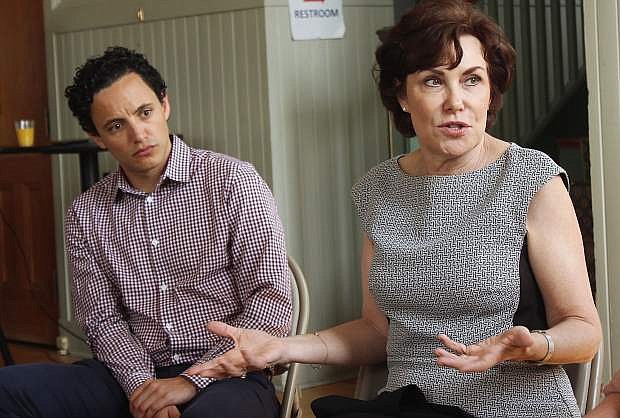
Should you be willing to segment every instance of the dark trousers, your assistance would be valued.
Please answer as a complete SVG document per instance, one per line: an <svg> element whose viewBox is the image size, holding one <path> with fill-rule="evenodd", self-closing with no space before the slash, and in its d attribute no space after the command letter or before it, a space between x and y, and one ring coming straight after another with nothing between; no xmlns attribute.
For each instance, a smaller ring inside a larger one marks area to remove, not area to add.
<svg viewBox="0 0 620 418"><path fill-rule="evenodd" d="M328 396L314 400L311 405L312 410L317 418L476 418L457 407L434 404L426 401L425 396L416 385L408 385L392 392L383 392L375 399L366 401L338 396Z"/></svg>
<svg viewBox="0 0 620 418"><path fill-rule="evenodd" d="M103 364L95 360L86 360L71 364L35 364L11 366L0 368L0 418L131 418L127 398L120 386ZM278 416L279 406L273 386L263 372L248 373L246 379L234 378L218 381L201 391L188 403L179 406L183 418L274 418ZM175 377L190 365L179 365L157 369L157 378Z"/></svg>

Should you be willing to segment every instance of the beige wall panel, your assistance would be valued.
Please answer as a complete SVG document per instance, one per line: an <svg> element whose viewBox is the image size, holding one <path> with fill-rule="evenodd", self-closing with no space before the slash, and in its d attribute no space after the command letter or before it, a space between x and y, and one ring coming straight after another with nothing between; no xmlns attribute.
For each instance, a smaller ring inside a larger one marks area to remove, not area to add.
<svg viewBox="0 0 620 418"><path fill-rule="evenodd" d="M360 275L359 271L360 233L350 199L350 189L353 183L371 167L388 156L387 137L387 116L380 102L371 72L378 40L375 34L376 29L392 24L392 7L353 6L344 8L346 33L342 40L291 41L287 7L266 7L267 59L274 186L274 191L286 230L289 251L300 263L308 279L311 297L310 329L319 329L358 317L361 304ZM306 385L332 380L341 371L325 368L317 372L305 368L301 379Z"/></svg>

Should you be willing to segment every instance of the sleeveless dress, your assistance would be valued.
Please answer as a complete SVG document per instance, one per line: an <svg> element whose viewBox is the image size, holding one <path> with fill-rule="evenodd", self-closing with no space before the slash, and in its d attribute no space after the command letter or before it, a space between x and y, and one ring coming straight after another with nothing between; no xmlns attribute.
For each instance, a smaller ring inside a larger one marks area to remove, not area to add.
<svg viewBox="0 0 620 418"><path fill-rule="evenodd" d="M370 170L351 190L362 228L373 243L374 253L369 272L369 288L379 307L390 320L387 346L388 380L384 390L392 391L410 384L418 385L429 402L456 406L477 417L580 417L569 379L561 366L540 366L524 362L504 362L484 372L466 373L437 366L433 350L439 346L436 335L442 333L467 346L504 331L515 324L515 315L522 299L519 266L526 233L526 221L528 206L536 192L553 177L560 174L565 178L566 173L544 153L511 144L498 160L477 171L451 176L409 176L400 169L397 157L386 161Z"/></svg>

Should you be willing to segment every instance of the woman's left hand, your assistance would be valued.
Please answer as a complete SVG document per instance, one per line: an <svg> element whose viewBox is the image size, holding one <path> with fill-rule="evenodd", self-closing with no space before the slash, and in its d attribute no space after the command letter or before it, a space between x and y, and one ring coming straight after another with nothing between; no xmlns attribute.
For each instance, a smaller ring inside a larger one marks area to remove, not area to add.
<svg viewBox="0 0 620 418"><path fill-rule="evenodd" d="M454 341L444 334L440 334L437 338L446 348L438 348L434 350L438 365L457 369L462 372L479 372L487 370L499 363L507 360L524 359L528 358L528 349L534 345L534 339L528 328L521 326L515 326L503 332L472 345L467 346L461 343Z"/></svg>

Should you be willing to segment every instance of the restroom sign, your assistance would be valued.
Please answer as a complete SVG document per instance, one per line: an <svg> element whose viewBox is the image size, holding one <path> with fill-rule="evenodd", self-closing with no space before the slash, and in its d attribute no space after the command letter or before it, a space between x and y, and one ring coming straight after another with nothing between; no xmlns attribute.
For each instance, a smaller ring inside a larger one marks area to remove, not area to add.
<svg viewBox="0 0 620 418"><path fill-rule="evenodd" d="M343 37L345 32L345 28L343 16L343 11L342 0L289 0L289 9L291 24L291 32L293 40L332 39L338 39Z"/></svg>

